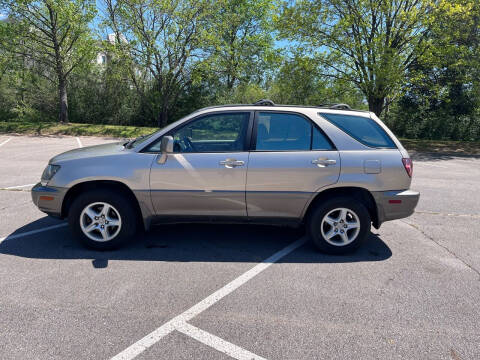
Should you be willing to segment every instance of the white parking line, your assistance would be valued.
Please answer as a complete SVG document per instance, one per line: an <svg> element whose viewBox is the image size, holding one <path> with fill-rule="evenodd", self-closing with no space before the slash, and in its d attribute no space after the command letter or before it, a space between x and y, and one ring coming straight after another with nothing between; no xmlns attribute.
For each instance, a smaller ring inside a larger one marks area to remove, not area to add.
<svg viewBox="0 0 480 360"><path fill-rule="evenodd" d="M0 143L0 147L9 142L12 138L8 138L8 139Z"/></svg>
<svg viewBox="0 0 480 360"><path fill-rule="evenodd" d="M187 323L183 323L182 325L177 326L176 330L177 330L192 338L221 352L222 352L231 357L240 360L266 360L266 359L222 339L214 335Z"/></svg>
<svg viewBox="0 0 480 360"><path fill-rule="evenodd" d="M35 185L35 183L31 184L27 184L25 185L13 186L4 188L4 189L8 189L7 190L20 188L27 187Z"/></svg>
<svg viewBox="0 0 480 360"><path fill-rule="evenodd" d="M76 137L76 138L78 145L79 148L82 148L83 146L79 137Z"/></svg>
<svg viewBox="0 0 480 360"><path fill-rule="evenodd" d="M0 243L7 239L10 240L10 239L14 239L30 235L54 229L64 227L68 225L68 223L60 223L62 224L58 224L43 228L29 231L0 238Z"/></svg>
<svg viewBox="0 0 480 360"><path fill-rule="evenodd" d="M112 358L112 360L129 360L134 358L150 347L154 345L164 337L176 329L182 327L184 323L190 320L213 305L226 296L231 293L279 260L307 242L307 238L303 237L277 252L238 277L181 314L175 317L152 332L136 342Z"/></svg>

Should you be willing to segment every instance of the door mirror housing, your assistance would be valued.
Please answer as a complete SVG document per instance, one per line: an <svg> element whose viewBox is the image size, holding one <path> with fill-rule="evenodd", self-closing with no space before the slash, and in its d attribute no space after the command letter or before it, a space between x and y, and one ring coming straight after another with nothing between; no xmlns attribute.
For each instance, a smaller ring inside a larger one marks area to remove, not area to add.
<svg viewBox="0 0 480 360"><path fill-rule="evenodd" d="M161 147L160 145L161 154L157 156L157 163L159 164L163 164L167 161L168 155L169 153L173 153L174 147L174 140L172 136L163 136L161 140Z"/></svg>
<svg viewBox="0 0 480 360"><path fill-rule="evenodd" d="M161 152L164 153L173 153L174 145L174 140L172 136L164 136L161 141Z"/></svg>

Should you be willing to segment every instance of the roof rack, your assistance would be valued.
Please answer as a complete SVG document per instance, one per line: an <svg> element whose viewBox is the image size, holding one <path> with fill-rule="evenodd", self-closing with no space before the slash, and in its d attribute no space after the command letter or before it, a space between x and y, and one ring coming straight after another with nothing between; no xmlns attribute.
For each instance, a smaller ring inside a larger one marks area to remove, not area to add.
<svg viewBox="0 0 480 360"><path fill-rule="evenodd" d="M261 99L253 104L253 105L258 106L275 106L275 104L272 100L266 99Z"/></svg>
<svg viewBox="0 0 480 360"><path fill-rule="evenodd" d="M233 104L217 105L206 107L199 109L194 112L195 113L209 109L212 109L228 107L237 107L260 106L277 106L294 108L298 107L307 108L317 109L321 108L325 109L342 110L348 110L360 112L364 112L368 113L368 110L363 110L353 109L347 104L339 103L327 104L323 104L315 106L299 105L290 105L276 104L272 101L268 99L262 99L253 104Z"/></svg>
<svg viewBox="0 0 480 360"><path fill-rule="evenodd" d="M350 106L348 104L342 103L335 103L331 104L323 104L319 105L319 107L332 109L341 110L352 110Z"/></svg>

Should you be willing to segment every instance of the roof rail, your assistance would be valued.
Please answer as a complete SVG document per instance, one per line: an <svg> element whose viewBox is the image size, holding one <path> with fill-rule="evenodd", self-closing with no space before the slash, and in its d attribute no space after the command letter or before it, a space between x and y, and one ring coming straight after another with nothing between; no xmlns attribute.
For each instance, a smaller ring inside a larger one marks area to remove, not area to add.
<svg viewBox="0 0 480 360"><path fill-rule="evenodd" d="M253 105L258 106L275 106L275 104L272 100L266 99L261 99L253 104Z"/></svg>
<svg viewBox="0 0 480 360"><path fill-rule="evenodd" d="M319 107L332 109L341 110L352 110L350 106L348 104L340 103L335 103L331 104L323 104L319 105Z"/></svg>

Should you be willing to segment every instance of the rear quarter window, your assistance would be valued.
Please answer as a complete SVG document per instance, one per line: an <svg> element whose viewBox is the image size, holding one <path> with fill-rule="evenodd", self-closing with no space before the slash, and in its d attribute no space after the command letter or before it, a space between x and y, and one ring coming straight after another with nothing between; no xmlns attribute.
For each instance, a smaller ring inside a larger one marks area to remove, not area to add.
<svg viewBox="0 0 480 360"><path fill-rule="evenodd" d="M380 125L370 118L366 117L350 115L325 113L318 113L323 117L343 131L358 141L370 147L381 148L396 148L396 145Z"/></svg>

